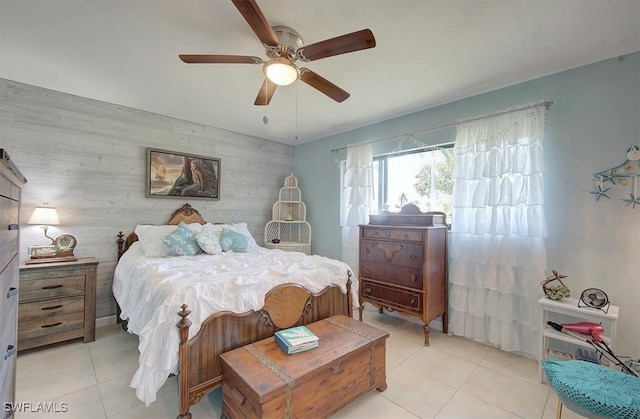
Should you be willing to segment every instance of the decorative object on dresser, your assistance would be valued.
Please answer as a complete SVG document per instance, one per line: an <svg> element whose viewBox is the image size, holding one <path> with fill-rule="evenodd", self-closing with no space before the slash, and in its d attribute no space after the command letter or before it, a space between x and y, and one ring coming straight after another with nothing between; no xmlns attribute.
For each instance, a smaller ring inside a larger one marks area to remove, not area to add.
<svg viewBox="0 0 640 419"><path fill-rule="evenodd" d="M45 237L51 240L51 244L45 245L29 246L29 251L30 259L24 263L28 264L73 261L77 260L73 253L77 242L76 238L69 234L64 234L54 239L46 234L50 225L59 225L60 223L56 209L49 207L36 207L27 223L33 225L41 225L44 232Z"/></svg>
<svg viewBox="0 0 640 419"><path fill-rule="evenodd" d="M3 230L0 230L0 316L2 320L0 330L0 402L11 404L15 402L17 335L17 323L19 283L18 278L20 241L19 226L19 214L22 188L27 181L15 165L6 151L0 147L0 226ZM14 412L10 409L3 414L5 418L12 417Z"/></svg>
<svg viewBox="0 0 640 419"><path fill-rule="evenodd" d="M96 289L97 260L93 258L80 258L75 261L61 262L54 262L46 264L25 264L20 267L20 294L18 324L18 349L22 350L62 341L83 337L85 342L95 341Z"/></svg>
<svg viewBox="0 0 640 419"><path fill-rule="evenodd" d="M146 193L147 197L198 198L220 200L221 159L177 152L147 148Z"/></svg>
<svg viewBox="0 0 640 419"><path fill-rule="evenodd" d="M294 355L287 355L279 349L273 337L224 353L220 356L223 371L222 418L314 418L328 417L361 395L375 388L380 392L386 389L385 343L390 333L340 314L306 325L320 340L319 348Z"/></svg>
<svg viewBox="0 0 640 419"><path fill-rule="evenodd" d="M381 314L384 309L419 318L424 324L425 346L429 346L430 322L438 317L442 317L442 326L444 334L448 332L447 315L447 235L446 214L439 212L420 213L415 205L408 204L397 214L370 215L370 224L360 226L359 297L359 317L361 321L365 303L369 303L379 308Z"/></svg>
<svg viewBox="0 0 640 419"><path fill-rule="evenodd" d="M310 225L306 220L306 207L304 203L301 199L301 192L298 186L297 178L292 174L285 179L284 187L280 189L278 201L275 202L272 209L272 220L267 223L265 227L265 242L264 247L271 249L279 249L287 251L296 251L311 254L311 229Z"/></svg>

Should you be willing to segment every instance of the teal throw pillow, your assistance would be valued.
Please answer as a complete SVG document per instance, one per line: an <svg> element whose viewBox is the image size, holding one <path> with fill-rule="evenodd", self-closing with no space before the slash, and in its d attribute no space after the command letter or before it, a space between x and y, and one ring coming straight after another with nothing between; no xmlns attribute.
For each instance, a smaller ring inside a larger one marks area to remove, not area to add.
<svg viewBox="0 0 640 419"><path fill-rule="evenodd" d="M240 253L247 252L249 241L249 237L235 231L224 228L221 235L220 242L223 251L231 251Z"/></svg>
<svg viewBox="0 0 640 419"><path fill-rule="evenodd" d="M174 232L161 239L170 248L172 255L183 256L191 256L201 252L201 249L196 240L195 234L185 223L181 222Z"/></svg>

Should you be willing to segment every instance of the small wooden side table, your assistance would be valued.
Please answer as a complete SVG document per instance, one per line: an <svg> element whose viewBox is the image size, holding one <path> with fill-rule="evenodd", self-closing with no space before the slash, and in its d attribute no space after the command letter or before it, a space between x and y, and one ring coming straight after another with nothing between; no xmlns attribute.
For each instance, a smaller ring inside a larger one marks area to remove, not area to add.
<svg viewBox="0 0 640 419"><path fill-rule="evenodd" d="M85 343L95 341L96 291L96 282L98 261L94 258L80 258L76 261L33 264L21 264L19 276L18 351L72 339L83 337Z"/></svg>

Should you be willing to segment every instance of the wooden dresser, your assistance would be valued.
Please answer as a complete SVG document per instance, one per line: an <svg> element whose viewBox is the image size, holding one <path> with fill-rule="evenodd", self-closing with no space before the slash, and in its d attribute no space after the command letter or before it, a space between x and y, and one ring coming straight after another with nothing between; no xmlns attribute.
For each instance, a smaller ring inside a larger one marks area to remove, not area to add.
<svg viewBox="0 0 640 419"><path fill-rule="evenodd" d="M97 260L93 258L80 258L76 261L20 265L20 293L18 325L18 349L22 350L76 338L83 337L85 342L95 341L96 286Z"/></svg>
<svg viewBox="0 0 640 419"><path fill-rule="evenodd" d="M365 303L369 303L379 308L381 314L384 308L404 315L418 317L424 324L425 347L429 345L430 321L442 316L443 330L447 334L447 236L448 228L443 218L431 216L428 214L404 216L397 214L389 217L371 216L371 221L379 224L360 225L359 276L359 296L360 300L359 315L361 321Z"/></svg>
<svg viewBox="0 0 640 419"><path fill-rule="evenodd" d="M17 339L18 287L19 249L19 210L21 198L21 190L26 180L13 163L5 150L0 149L0 316L1 320L0 325L0 400L3 404L15 402L16 361ZM14 415L10 412L5 412L4 417L10 417Z"/></svg>

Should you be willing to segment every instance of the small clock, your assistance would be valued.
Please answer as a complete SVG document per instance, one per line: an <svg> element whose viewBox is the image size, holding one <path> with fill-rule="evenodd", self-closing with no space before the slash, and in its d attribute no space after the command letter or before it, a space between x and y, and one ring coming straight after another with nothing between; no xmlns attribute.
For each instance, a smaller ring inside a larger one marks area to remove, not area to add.
<svg viewBox="0 0 640 419"><path fill-rule="evenodd" d="M64 234L55 239L54 243L58 250L57 255L59 257L73 257L73 251L76 246L77 242L75 237L68 234Z"/></svg>

